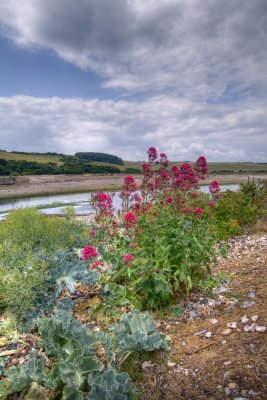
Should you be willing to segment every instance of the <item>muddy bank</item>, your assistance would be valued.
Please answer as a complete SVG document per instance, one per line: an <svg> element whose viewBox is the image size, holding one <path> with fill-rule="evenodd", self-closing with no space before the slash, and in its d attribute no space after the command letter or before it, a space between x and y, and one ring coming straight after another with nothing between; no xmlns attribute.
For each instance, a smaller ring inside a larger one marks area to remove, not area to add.
<svg viewBox="0 0 267 400"><path fill-rule="evenodd" d="M42 195L93 191L103 189L108 190L117 190L121 188L124 175L92 175L87 174L83 175L42 175L38 176L34 175L16 177L16 185L0 185L0 199L13 198L18 198ZM209 184L212 180L216 180L221 184L238 184L243 182L247 182L248 178L257 180L260 179L267 179L267 175L260 175L256 174L252 175L236 174L230 175L209 175L207 180L201 182L204 184ZM137 175L136 176L137 185L141 183L141 176Z"/></svg>

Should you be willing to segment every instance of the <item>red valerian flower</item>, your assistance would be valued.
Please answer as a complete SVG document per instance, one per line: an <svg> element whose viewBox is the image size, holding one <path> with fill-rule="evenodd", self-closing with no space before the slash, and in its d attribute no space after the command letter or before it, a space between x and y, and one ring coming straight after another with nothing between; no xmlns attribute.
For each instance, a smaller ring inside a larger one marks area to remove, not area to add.
<svg viewBox="0 0 267 400"><path fill-rule="evenodd" d="M165 170L161 170L161 176L163 180L167 181L171 180L170 179L169 173Z"/></svg>
<svg viewBox="0 0 267 400"><path fill-rule="evenodd" d="M127 212L126 214L125 212L124 218L125 222L129 224L136 224L138 221L134 213L132 212Z"/></svg>
<svg viewBox="0 0 267 400"><path fill-rule="evenodd" d="M159 163L165 166L166 168L169 164L169 161L167 156L166 153L160 153L160 159Z"/></svg>
<svg viewBox="0 0 267 400"><path fill-rule="evenodd" d="M204 210L201 208L197 208L193 211L198 215L196 216L201 216L203 214Z"/></svg>
<svg viewBox="0 0 267 400"><path fill-rule="evenodd" d="M167 199L166 197L166 203L170 203L169 204L173 202L173 198L172 197L168 197Z"/></svg>
<svg viewBox="0 0 267 400"><path fill-rule="evenodd" d="M207 164L206 159L204 156L200 156L197 160L195 164L194 168L198 175L201 179L205 179L205 174L208 172ZM202 176L203 174L204 176Z"/></svg>
<svg viewBox="0 0 267 400"><path fill-rule="evenodd" d="M132 176L128 176L124 177L124 183L123 188L126 192L127 191L133 192L137 190L137 186L135 180L136 179Z"/></svg>
<svg viewBox="0 0 267 400"><path fill-rule="evenodd" d="M149 161L155 161L157 158L158 157L156 148L154 147L150 147L148 150Z"/></svg>
<svg viewBox="0 0 267 400"><path fill-rule="evenodd" d="M89 236L94 237L95 235L95 231L92 229L90 229L89 232Z"/></svg>
<svg viewBox="0 0 267 400"><path fill-rule="evenodd" d="M112 221L112 227L117 227L118 225L119 224L115 221Z"/></svg>
<svg viewBox="0 0 267 400"><path fill-rule="evenodd" d="M96 260L96 261L91 263L90 266L90 268L95 268L100 266L101 264L102 266L102 262L100 260Z"/></svg>
<svg viewBox="0 0 267 400"><path fill-rule="evenodd" d="M211 194L214 194L219 192L220 190L220 186L218 182L216 181L212 181L209 186L209 190Z"/></svg>
<svg viewBox="0 0 267 400"><path fill-rule="evenodd" d="M187 214L193 211L191 210L193 209L187 208L180 211L183 212L181 213Z"/></svg>
<svg viewBox="0 0 267 400"><path fill-rule="evenodd" d="M134 200L137 202L141 203L142 201L142 200L141 196L137 193L135 193L134 196Z"/></svg>
<svg viewBox="0 0 267 400"><path fill-rule="evenodd" d="M123 262L134 261L135 259L131 254L127 253L126 253L124 256L123 260L125 261Z"/></svg>
<svg viewBox="0 0 267 400"><path fill-rule="evenodd" d="M93 258L98 256L99 254L96 249L92 246L85 246L83 249L83 254L82 258L83 260L87 260L89 258Z"/></svg>
<svg viewBox="0 0 267 400"><path fill-rule="evenodd" d="M149 164L145 163L143 165L142 163L143 173L146 175L150 175L152 172L152 170Z"/></svg>

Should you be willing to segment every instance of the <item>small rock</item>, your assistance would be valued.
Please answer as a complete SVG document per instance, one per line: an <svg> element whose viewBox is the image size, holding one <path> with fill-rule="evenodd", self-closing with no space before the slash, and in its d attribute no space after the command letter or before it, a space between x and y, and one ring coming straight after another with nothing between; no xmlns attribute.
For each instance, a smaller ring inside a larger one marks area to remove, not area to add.
<svg viewBox="0 0 267 400"><path fill-rule="evenodd" d="M227 327L231 328L232 329L236 329L237 327L237 322L229 322L231 323L227 323Z"/></svg>
<svg viewBox="0 0 267 400"><path fill-rule="evenodd" d="M146 361L142 363L142 369L144 369L152 367L154 365L150 362L152 361Z"/></svg>
<svg viewBox="0 0 267 400"><path fill-rule="evenodd" d="M214 308L216 304L214 299L209 299L208 302L209 307Z"/></svg>
<svg viewBox="0 0 267 400"><path fill-rule="evenodd" d="M213 318L211 320L210 318L210 323L213 325L217 324L219 321L217 319Z"/></svg>
<svg viewBox="0 0 267 400"><path fill-rule="evenodd" d="M212 336L212 332L206 332L205 337L206 338L211 338Z"/></svg>
<svg viewBox="0 0 267 400"><path fill-rule="evenodd" d="M230 382L228 385L228 386L231 390L235 390L239 387L238 386L235 382Z"/></svg>
<svg viewBox="0 0 267 400"><path fill-rule="evenodd" d="M93 331L96 332L100 331L100 327L97 327L97 326L93 328Z"/></svg>
<svg viewBox="0 0 267 400"><path fill-rule="evenodd" d="M197 317L198 315L196 311L190 311L189 314L189 318L193 318L192 319Z"/></svg>
<svg viewBox="0 0 267 400"><path fill-rule="evenodd" d="M255 329L256 332L265 333L266 331L266 326L256 326Z"/></svg>
<svg viewBox="0 0 267 400"><path fill-rule="evenodd" d="M241 321L244 325L245 324L250 321L249 320L249 319L246 315L242 317Z"/></svg>
<svg viewBox="0 0 267 400"><path fill-rule="evenodd" d="M257 322L257 321L259 317L258 315L253 315L251 318L253 322Z"/></svg>
<svg viewBox="0 0 267 400"><path fill-rule="evenodd" d="M230 361L225 361L224 364L224 366L228 366L232 364L232 362Z"/></svg>
<svg viewBox="0 0 267 400"><path fill-rule="evenodd" d="M254 322L251 326L247 325L244 326L244 331L249 333L254 332L255 332L255 329L256 325Z"/></svg>
<svg viewBox="0 0 267 400"><path fill-rule="evenodd" d="M224 390L226 395L229 396L231 393L231 391L229 387L225 387Z"/></svg>
<svg viewBox="0 0 267 400"><path fill-rule="evenodd" d="M232 333L232 329L225 329L224 332L223 330L221 334L224 336L227 336L231 334Z"/></svg>
<svg viewBox="0 0 267 400"><path fill-rule="evenodd" d="M226 371L223 376L224 379L227 379L229 377L230 373L230 371Z"/></svg>
<svg viewBox="0 0 267 400"><path fill-rule="evenodd" d="M203 305L208 305L209 303L208 299L204 298L200 299L200 304Z"/></svg>
<svg viewBox="0 0 267 400"><path fill-rule="evenodd" d="M255 293L253 292L249 292L251 293L248 293L247 297L252 299L256 297Z"/></svg>
<svg viewBox="0 0 267 400"><path fill-rule="evenodd" d="M243 309L252 307L256 305L256 302L254 301L248 302L250 301L244 301L240 307L240 308L244 308Z"/></svg>
<svg viewBox="0 0 267 400"><path fill-rule="evenodd" d="M171 329L171 325L166 325L166 329L168 330Z"/></svg>
<svg viewBox="0 0 267 400"><path fill-rule="evenodd" d="M224 339L221 343L223 344L221 345L224 345L228 342L225 340Z"/></svg>
<svg viewBox="0 0 267 400"><path fill-rule="evenodd" d="M174 362L168 362L167 367L168 365L168 368L172 369L176 367L177 364Z"/></svg>

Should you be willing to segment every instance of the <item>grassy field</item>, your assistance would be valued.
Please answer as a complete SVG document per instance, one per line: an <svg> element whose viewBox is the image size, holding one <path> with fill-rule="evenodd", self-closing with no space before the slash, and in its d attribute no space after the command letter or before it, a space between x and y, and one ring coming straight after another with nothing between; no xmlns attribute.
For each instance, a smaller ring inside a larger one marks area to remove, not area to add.
<svg viewBox="0 0 267 400"><path fill-rule="evenodd" d="M47 163L52 162L57 164L58 165L62 165L63 163L64 162L60 161L60 156L49 155L45 155L41 154L40 155L30 154L20 154L2 151L0 151L0 159L10 160L15 161L21 161L21 160L25 161L43 163Z"/></svg>
<svg viewBox="0 0 267 400"><path fill-rule="evenodd" d="M267 173L267 163L240 162L209 162L208 165L208 169L210 173L240 173L244 172L263 173ZM41 163L45 163L52 162L58 165L62 165L64 163L60 160L61 156L51 155L46 155L42 154L38 155L32 154L20 154L2 151L0 151L0 159L13 160L17 161L19 160L23 160L31 162L33 161ZM128 161L124 161L124 165L114 165L122 171L126 168L140 168L142 162ZM111 165L104 162L92 162L93 165L100 165L98 166ZM184 161L178 161L176 162L171 162L171 165L179 165Z"/></svg>

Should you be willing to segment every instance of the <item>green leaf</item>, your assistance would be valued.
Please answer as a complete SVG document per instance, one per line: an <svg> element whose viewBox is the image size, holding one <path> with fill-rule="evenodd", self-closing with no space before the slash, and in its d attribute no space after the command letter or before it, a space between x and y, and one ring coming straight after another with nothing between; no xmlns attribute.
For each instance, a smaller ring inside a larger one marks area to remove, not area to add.
<svg viewBox="0 0 267 400"><path fill-rule="evenodd" d="M44 388L36 383L37 382L32 382L31 387L27 395L26 394L25 400L49 400L48 394Z"/></svg>
<svg viewBox="0 0 267 400"><path fill-rule="evenodd" d="M91 391L87 398L89 400L129 400L133 399L134 388L130 381L129 375L126 373L119 373L112 368L108 368L103 374L91 374L89 377L88 382L91 387Z"/></svg>

